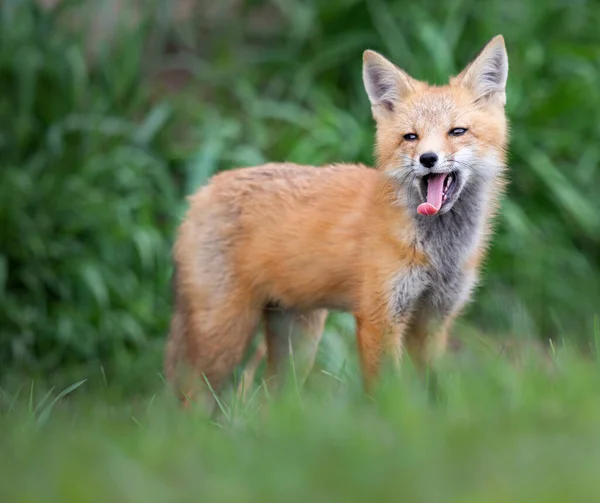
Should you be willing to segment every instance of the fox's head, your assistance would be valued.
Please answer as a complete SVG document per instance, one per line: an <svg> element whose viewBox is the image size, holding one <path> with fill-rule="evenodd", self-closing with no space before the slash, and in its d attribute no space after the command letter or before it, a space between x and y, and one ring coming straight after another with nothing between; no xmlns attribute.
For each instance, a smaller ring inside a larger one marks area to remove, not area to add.
<svg viewBox="0 0 600 503"><path fill-rule="evenodd" d="M364 53L363 79L377 125L376 154L379 168L400 184L409 209L424 215L444 214L450 210L468 189L487 191L503 170L508 132L504 108L506 99L505 90L508 68L508 61L503 36L496 36L485 46L474 60L445 86L431 86L424 82L416 80L377 53L369 50Z"/></svg>

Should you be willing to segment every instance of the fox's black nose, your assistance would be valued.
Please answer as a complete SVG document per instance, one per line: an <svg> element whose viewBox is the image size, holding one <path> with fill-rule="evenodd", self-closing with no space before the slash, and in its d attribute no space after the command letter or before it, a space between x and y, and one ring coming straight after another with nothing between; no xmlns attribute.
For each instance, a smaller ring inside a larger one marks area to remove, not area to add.
<svg viewBox="0 0 600 503"><path fill-rule="evenodd" d="M436 153L430 152L429 152L422 154L420 157L420 162L424 167L429 169L434 167L437 161L438 161L438 157Z"/></svg>

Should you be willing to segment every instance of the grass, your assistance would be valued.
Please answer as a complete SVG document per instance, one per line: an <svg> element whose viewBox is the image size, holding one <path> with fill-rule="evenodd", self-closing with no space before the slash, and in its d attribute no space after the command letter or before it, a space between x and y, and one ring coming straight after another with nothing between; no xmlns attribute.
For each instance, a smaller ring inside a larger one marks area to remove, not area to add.
<svg viewBox="0 0 600 503"><path fill-rule="evenodd" d="M211 421L198 410L180 411L160 382L150 395L115 403L85 389L88 383L81 383L47 409L53 398L31 388L16 398L4 391L2 402L6 410L0 419L0 500L8 502L161 502L168 501L305 502L361 501L536 502L594 501L600 493L597 470L600 459L600 394L600 357L584 357L563 346L553 349L546 359L524 347L519 363L503 354L486 354L467 348L445 360L438 370L435 391L415 375L408 361L399 374L387 374L370 398L362 392L354 363L338 374L316 371L303 390L288 389L275 396L259 392L243 404L225 395L226 413Z"/></svg>

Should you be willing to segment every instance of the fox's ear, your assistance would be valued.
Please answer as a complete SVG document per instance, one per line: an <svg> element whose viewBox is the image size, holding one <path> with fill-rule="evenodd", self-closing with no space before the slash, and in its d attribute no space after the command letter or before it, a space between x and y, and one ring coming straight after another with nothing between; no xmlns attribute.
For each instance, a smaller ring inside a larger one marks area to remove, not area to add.
<svg viewBox="0 0 600 503"><path fill-rule="evenodd" d="M506 97L505 90L508 73L508 58L503 37L499 35L491 40L480 52L475 58L455 79L457 83L472 90L477 100L484 98L494 100L498 100L503 106L506 102Z"/></svg>
<svg viewBox="0 0 600 503"><path fill-rule="evenodd" d="M376 119L387 115L394 110L406 95L414 90L415 81L407 74L379 54L370 50L366 50L363 55L363 79L365 88L372 106L373 114Z"/></svg>

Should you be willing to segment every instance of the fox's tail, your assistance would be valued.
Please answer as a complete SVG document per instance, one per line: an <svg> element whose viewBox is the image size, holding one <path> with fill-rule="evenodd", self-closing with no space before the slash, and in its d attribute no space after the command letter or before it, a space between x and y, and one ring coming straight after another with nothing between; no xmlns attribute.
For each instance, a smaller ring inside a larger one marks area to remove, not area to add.
<svg viewBox="0 0 600 503"><path fill-rule="evenodd" d="M257 369L267 352L267 346L264 337L260 342L252 356L247 363L239 383L237 393L239 399L244 400L246 396L248 389L250 389L254 380L254 376Z"/></svg>

